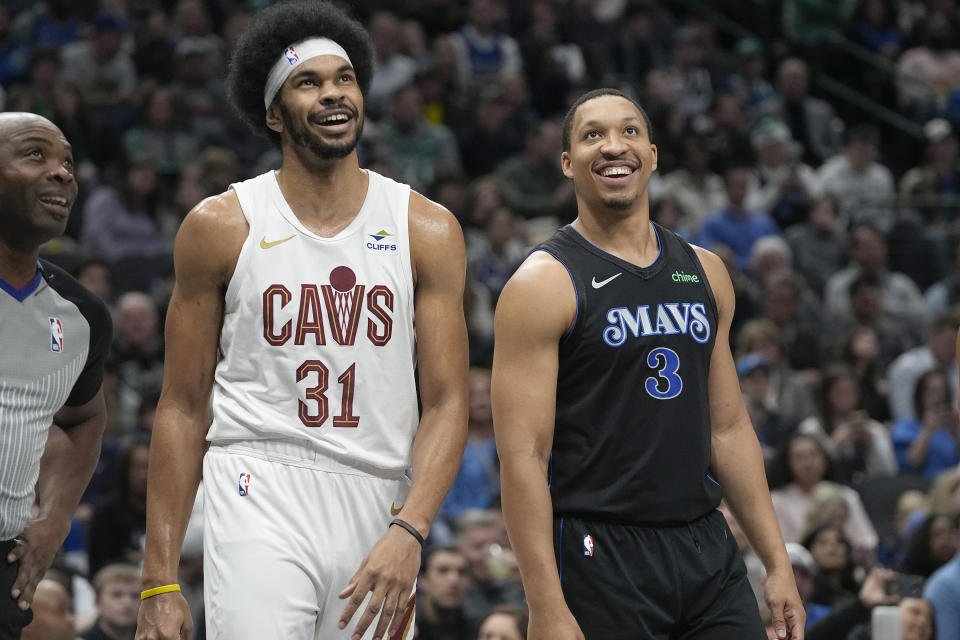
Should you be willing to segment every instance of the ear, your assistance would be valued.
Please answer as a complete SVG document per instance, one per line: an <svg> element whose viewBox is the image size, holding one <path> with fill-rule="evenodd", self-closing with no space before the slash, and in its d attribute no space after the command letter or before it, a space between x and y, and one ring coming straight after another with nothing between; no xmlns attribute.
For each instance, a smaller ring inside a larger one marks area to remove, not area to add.
<svg viewBox="0 0 960 640"><path fill-rule="evenodd" d="M281 133L283 130L283 122L277 102L275 101L266 109L265 121L268 128L277 133Z"/></svg>
<svg viewBox="0 0 960 640"><path fill-rule="evenodd" d="M561 168L564 175L568 178L573 178L573 170L572 170L570 153L567 151L563 151L561 155Z"/></svg>
<svg viewBox="0 0 960 640"><path fill-rule="evenodd" d="M651 148L653 164L652 163L651 173L657 169L658 163L657 165L658 159L658 150L655 144L651 144L650 147Z"/></svg>

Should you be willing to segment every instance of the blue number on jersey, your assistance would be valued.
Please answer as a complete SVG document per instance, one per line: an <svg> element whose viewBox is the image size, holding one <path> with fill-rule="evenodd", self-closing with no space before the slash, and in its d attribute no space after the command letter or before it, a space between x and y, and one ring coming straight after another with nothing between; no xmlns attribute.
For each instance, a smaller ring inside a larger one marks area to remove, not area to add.
<svg viewBox="0 0 960 640"><path fill-rule="evenodd" d="M658 400L663 400L675 398L681 393L683 385L682 379L677 375L680 363L677 353L671 349L664 347L658 347L649 352L647 359L647 364L657 370L657 377L648 377L645 382L645 388L649 395Z"/></svg>

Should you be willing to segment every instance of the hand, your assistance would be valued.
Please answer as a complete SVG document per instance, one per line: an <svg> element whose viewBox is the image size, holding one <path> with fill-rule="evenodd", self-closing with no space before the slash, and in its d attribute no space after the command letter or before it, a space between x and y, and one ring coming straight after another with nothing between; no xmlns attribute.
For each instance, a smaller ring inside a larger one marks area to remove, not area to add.
<svg viewBox="0 0 960 640"><path fill-rule="evenodd" d="M56 553L68 533L48 518L39 518L30 521L19 537L17 545L7 556L6 561L11 564L20 561L17 577L11 588L11 596L17 600L19 608L24 612L30 607L36 587L51 564Z"/></svg>
<svg viewBox="0 0 960 640"><path fill-rule="evenodd" d="M871 570L865 579L858 595L859 599L865 608L870 609L882 605L895 605L899 600L899 596L887 594L885 590L886 583L894 577L894 572L890 570L877 567Z"/></svg>
<svg viewBox="0 0 960 640"><path fill-rule="evenodd" d="M534 610L530 611L527 640L586 640L575 618L565 606L562 611L552 611L539 613Z"/></svg>
<svg viewBox="0 0 960 640"><path fill-rule="evenodd" d="M799 596L791 567L784 571L777 571L769 573L764 589L764 598L771 613L773 629L778 639L802 640L806 616L802 601Z"/></svg>
<svg viewBox="0 0 960 640"><path fill-rule="evenodd" d="M925 410L922 417L922 427L924 431L931 433L936 432L940 427L943 422L944 415L943 406L937 406L935 407L930 407Z"/></svg>
<svg viewBox="0 0 960 640"><path fill-rule="evenodd" d="M839 425L838 425L830 436L830 439L835 447L841 448L853 439L853 429L850 423L844 423Z"/></svg>
<svg viewBox="0 0 960 640"><path fill-rule="evenodd" d="M414 584L420 565L420 545L410 533L397 526L391 526L368 554L348 584L339 594L340 599L350 598L339 620L339 628L344 629L363 602L368 592L372 592L369 602L354 630L352 640L359 640L379 612L381 614L373 638L382 638L386 631L393 637L403 621L404 610L413 590Z"/></svg>
<svg viewBox="0 0 960 640"><path fill-rule="evenodd" d="M194 627L188 604L182 594L178 592L172 592L154 596L146 599L141 602L139 610L135 640L188 640Z"/></svg>

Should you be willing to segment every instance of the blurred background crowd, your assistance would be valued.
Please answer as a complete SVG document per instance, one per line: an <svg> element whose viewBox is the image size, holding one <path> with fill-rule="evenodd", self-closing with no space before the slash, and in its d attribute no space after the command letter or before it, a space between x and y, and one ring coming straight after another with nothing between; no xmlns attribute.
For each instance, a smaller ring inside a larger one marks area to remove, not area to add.
<svg viewBox="0 0 960 640"><path fill-rule="evenodd" d="M489 398L493 310L499 291L532 246L575 217L574 189L559 171L560 121L573 97L590 88L614 85L636 96L649 112L660 165L649 186L653 220L724 257L735 287L738 305L731 337L743 394L767 460L772 494L815 638L867 637L871 607L899 602L905 638L960 638L960 486L955 339L960 322L960 6L953 0L351 0L340 3L369 27L377 51L360 152L362 165L405 182L454 211L465 231L468 257L467 310L472 370L469 441L459 476L430 535L419 582L418 637L424 639L523 638L523 594L498 507L498 470ZM163 371L163 320L172 282L171 245L181 219L199 200L280 164L279 152L241 126L225 102L223 83L231 47L264 0L6 0L0 6L0 104L4 110L38 112L58 124L74 147L81 190L66 236L45 246L44 256L67 268L111 306L116 330L105 383L111 419L100 462L60 559L35 604L43 638L132 638L138 602L137 568L143 543L148 444ZM202 533L191 525L184 548L180 581L199 621L202 617ZM762 566L738 535L757 594L762 593Z"/></svg>

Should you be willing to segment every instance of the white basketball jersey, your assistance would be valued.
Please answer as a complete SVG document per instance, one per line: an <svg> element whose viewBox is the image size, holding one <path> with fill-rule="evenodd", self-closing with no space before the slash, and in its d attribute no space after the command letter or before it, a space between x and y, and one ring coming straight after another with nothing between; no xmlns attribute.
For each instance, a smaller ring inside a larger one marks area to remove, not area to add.
<svg viewBox="0 0 960 640"><path fill-rule="evenodd" d="M348 464L395 472L409 467L411 445L419 421L414 375L415 359L413 284L408 228L409 187L369 171L368 195L354 220L335 237L325 238L312 233L298 220L282 195L273 170L233 186L250 229L226 292L223 324L212 398L213 420L207 439L212 442L286 438L304 439L332 458Z"/></svg>

